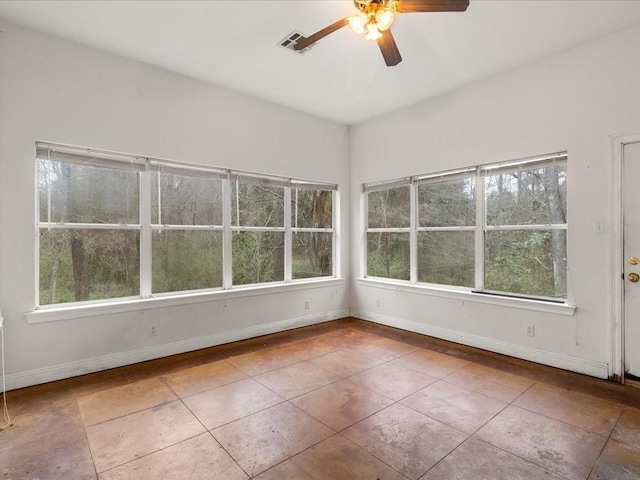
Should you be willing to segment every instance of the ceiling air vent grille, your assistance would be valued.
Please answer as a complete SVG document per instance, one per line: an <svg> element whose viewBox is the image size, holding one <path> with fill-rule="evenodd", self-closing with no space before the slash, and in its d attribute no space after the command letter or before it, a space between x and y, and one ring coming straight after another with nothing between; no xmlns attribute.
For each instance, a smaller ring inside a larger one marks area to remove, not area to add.
<svg viewBox="0 0 640 480"><path fill-rule="evenodd" d="M307 38L300 32L295 30L292 32L279 42L278 41L278 45L288 50L297 54L303 54L310 50L311 47L308 47L302 50L297 51L293 48L296 43L302 39Z"/></svg>

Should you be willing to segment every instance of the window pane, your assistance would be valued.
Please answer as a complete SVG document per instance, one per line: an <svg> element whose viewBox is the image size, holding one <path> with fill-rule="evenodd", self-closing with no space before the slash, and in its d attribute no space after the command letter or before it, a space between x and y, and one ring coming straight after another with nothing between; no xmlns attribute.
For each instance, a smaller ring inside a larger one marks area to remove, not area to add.
<svg viewBox="0 0 640 480"><path fill-rule="evenodd" d="M297 232L293 234L292 259L292 275L293 279L297 279L328 276L333 275L332 262L332 249L333 233Z"/></svg>
<svg viewBox="0 0 640 480"><path fill-rule="evenodd" d="M46 222L48 213L47 205L48 193L47 189L50 188L51 198L51 221L57 223L61 222L72 223L92 223L137 224L139 216L139 184L137 172L89 166L44 161L40 161L39 170L40 222Z"/></svg>
<svg viewBox="0 0 640 480"><path fill-rule="evenodd" d="M475 210L476 178L472 177L458 180L418 185L419 217L419 226L424 227L475 226Z"/></svg>
<svg viewBox="0 0 640 480"><path fill-rule="evenodd" d="M557 166L498 175L486 176L485 187L487 218L487 225L525 225L566 224L566 185L567 175L565 166Z"/></svg>
<svg viewBox="0 0 640 480"><path fill-rule="evenodd" d="M250 182L234 181L232 185L232 226L284 227L284 187L265 185Z"/></svg>
<svg viewBox="0 0 640 480"><path fill-rule="evenodd" d="M367 275L371 276L398 279L409 280L410 272L410 260L409 233L381 232L383 233L367 233Z"/></svg>
<svg viewBox="0 0 640 480"><path fill-rule="evenodd" d="M152 235L152 289L154 293L169 292L222 287L222 233L215 231L188 231L165 230L163 231L154 231Z"/></svg>
<svg viewBox="0 0 640 480"><path fill-rule="evenodd" d="M537 296L566 298L566 230L545 230L525 231L518 231L488 231L485 235L485 289L491 290Z"/></svg>
<svg viewBox="0 0 640 480"><path fill-rule="evenodd" d="M368 228L401 228L410 226L410 192L409 185L377 191L368 192Z"/></svg>
<svg viewBox="0 0 640 480"><path fill-rule="evenodd" d="M161 173L159 177L160 189L160 203L158 199L158 174L154 172L151 176L152 186L152 223L156 224L160 223L166 225L222 225L222 180L213 178L203 178ZM161 218L158 223L158 214L159 210Z"/></svg>
<svg viewBox="0 0 640 480"><path fill-rule="evenodd" d="M49 231L42 229L40 235L40 305L132 296L139 295L139 232L128 230L78 230L54 229Z"/></svg>
<svg viewBox="0 0 640 480"><path fill-rule="evenodd" d="M292 228L332 228L332 192L330 191L298 189L293 188L292 191L292 204L291 208L292 216Z"/></svg>
<svg viewBox="0 0 640 480"><path fill-rule="evenodd" d="M462 231L458 232L452 231L443 232L436 231L420 232L418 236L418 282L470 287L475 286L474 231Z"/></svg>
<svg viewBox="0 0 640 480"><path fill-rule="evenodd" d="M233 284L238 285L271 282L284 280L284 232L235 232L232 237L233 265Z"/></svg>

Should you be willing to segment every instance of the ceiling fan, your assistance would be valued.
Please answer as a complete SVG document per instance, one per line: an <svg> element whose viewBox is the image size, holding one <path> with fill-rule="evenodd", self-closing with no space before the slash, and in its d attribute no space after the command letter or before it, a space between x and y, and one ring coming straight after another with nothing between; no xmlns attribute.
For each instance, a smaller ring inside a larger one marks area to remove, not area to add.
<svg viewBox="0 0 640 480"><path fill-rule="evenodd" d="M344 18L297 42L292 48L297 51L304 50L326 36L349 24L356 33L364 34L366 40L373 40L377 42L387 66L394 66L401 62L402 58L390 29L396 13L443 12L461 12L466 10L469 4L469 0L353 0L356 7L360 11L357 15Z"/></svg>

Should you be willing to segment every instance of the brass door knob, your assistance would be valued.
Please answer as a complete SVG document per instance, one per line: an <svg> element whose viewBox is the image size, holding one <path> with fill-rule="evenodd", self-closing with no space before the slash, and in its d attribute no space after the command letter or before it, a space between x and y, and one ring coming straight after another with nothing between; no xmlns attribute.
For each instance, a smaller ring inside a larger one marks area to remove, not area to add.
<svg viewBox="0 0 640 480"><path fill-rule="evenodd" d="M639 275L636 273L629 273L627 278L628 278L629 281L635 283L639 281L640 279L640 275Z"/></svg>
<svg viewBox="0 0 640 480"><path fill-rule="evenodd" d="M637 265L640 261L637 257L633 256L630 256L628 260L629 264L633 265Z"/></svg>

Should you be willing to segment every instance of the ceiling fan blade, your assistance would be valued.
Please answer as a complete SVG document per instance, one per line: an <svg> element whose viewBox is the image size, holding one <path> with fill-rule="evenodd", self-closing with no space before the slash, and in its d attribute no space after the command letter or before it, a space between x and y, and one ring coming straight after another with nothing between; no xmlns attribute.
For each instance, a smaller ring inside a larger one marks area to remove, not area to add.
<svg viewBox="0 0 640 480"><path fill-rule="evenodd" d="M349 23L348 16L338 21L303 39L299 41L294 45L293 49L297 51L302 50L312 45L321 39L345 26Z"/></svg>
<svg viewBox="0 0 640 480"><path fill-rule="evenodd" d="M397 7L398 12L403 13L430 12L461 12L466 10L469 4L469 0L399 0Z"/></svg>
<svg viewBox="0 0 640 480"><path fill-rule="evenodd" d="M388 67L394 66L401 62L402 60L399 50L392 34L390 30L385 30L387 31L382 32L382 35L377 41L386 64Z"/></svg>

